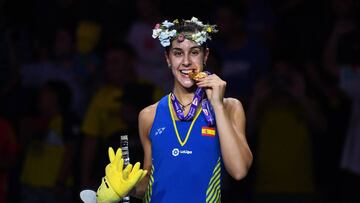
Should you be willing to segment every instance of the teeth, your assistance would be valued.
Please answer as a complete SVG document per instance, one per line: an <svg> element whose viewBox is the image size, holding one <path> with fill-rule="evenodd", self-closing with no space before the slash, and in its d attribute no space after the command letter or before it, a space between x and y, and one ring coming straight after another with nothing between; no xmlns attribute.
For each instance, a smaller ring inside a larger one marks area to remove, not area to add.
<svg viewBox="0 0 360 203"><path fill-rule="evenodd" d="M188 74L194 72L191 70L180 70L180 72L184 74Z"/></svg>

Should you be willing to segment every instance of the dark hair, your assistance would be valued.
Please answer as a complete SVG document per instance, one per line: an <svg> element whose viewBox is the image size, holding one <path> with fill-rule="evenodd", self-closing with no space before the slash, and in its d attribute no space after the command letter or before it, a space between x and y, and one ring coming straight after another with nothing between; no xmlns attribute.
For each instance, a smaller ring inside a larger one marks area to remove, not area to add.
<svg viewBox="0 0 360 203"><path fill-rule="evenodd" d="M177 32L178 33L193 33L200 32L203 28L195 23L194 22L184 21L186 20L182 20L178 22L180 23L175 23L174 25L169 28L169 30L171 30L175 29ZM170 42L170 46L165 47L166 52L169 53L171 46L172 41L176 39L177 38L172 38ZM205 42L200 46L205 50L207 47L207 42Z"/></svg>

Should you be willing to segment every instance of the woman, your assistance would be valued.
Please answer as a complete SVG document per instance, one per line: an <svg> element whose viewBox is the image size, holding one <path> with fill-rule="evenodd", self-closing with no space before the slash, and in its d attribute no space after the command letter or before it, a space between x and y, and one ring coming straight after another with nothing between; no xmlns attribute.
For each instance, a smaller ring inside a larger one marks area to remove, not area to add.
<svg viewBox="0 0 360 203"><path fill-rule="evenodd" d="M161 24L157 24L153 31L153 37L158 38L165 49L165 57L174 77L174 83L173 92L165 96L158 102L143 109L139 115L139 132L144 151L144 171L139 169L139 162L134 167L130 165L122 171L121 151L119 149L116 154L110 148L109 153L110 163L106 168L106 175L97 193L99 202L111 202L126 195L132 188L131 195L140 198L144 198L144 202L219 202L221 197L220 193L221 187L221 174L224 168L234 179L239 180L245 176L252 162L252 154L247 143L245 135L245 119L243 107L237 99L224 97L226 82L214 74L204 74L203 70L209 55L209 50L205 42L217 31L214 25L204 24L194 17L190 20L176 20L172 22L165 21ZM150 171L145 177L146 171ZM200 77L196 75L201 72Z"/></svg>

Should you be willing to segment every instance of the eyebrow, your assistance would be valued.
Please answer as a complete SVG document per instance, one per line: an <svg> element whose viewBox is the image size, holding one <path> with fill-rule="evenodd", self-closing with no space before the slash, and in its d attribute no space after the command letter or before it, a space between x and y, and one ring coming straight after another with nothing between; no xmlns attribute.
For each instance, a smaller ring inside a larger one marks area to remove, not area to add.
<svg viewBox="0 0 360 203"><path fill-rule="evenodd" d="M183 49L176 47L175 47L170 50L182 51ZM194 47L190 47L190 50L198 48L201 49L201 46L192 46Z"/></svg>

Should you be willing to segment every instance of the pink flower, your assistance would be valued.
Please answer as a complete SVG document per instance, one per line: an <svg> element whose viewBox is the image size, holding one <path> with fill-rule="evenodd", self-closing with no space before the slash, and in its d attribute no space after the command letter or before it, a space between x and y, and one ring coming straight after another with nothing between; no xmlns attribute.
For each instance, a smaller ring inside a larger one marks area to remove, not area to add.
<svg viewBox="0 0 360 203"><path fill-rule="evenodd" d="M159 29L160 28L160 24L158 22L155 26L155 29Z"/></svg>
<svg viewBox="0 0 360 203"><path fill-rule="evenodd" d="M184 34L179 34L178 38L177 36L177 41L179 42L183 42L185 38Z"/></svg>

